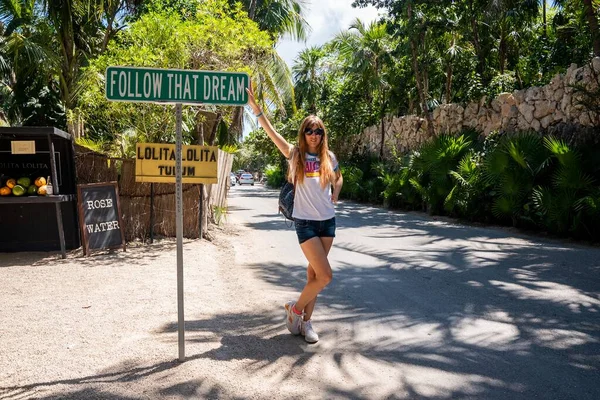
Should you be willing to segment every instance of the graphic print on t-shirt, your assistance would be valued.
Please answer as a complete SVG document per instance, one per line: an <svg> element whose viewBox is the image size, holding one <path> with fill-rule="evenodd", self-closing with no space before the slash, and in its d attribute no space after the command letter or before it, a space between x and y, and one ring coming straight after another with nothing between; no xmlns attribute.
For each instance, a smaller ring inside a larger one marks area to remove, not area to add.
<svg viewBox="0 0 600 400"><path fill-rule="evenodd" d="M309 155L306 160L305 165L305 176L308 177L320 177L320 162L317 158L317 157Z"/></svg>

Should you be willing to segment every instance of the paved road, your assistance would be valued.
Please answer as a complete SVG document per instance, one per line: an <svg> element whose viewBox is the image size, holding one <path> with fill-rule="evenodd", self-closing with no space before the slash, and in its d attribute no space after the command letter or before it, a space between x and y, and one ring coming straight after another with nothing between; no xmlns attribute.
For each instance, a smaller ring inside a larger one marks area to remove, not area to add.
<svg viewBox="0 0 600 400"><path fill-rule="evenodd" d="M273 340L264 340L240 354L238 358L251 357L257 351L268 352L267 358L292 377L294 369L313 378L300 380L308 397L464 399L600 399L600 249L519 235L504 229L470 227L434 219L422 214L391 212L383 209L342 202L337 209L338 234L329 258L334 270L333 282L320 296L313 320L321 338L317 345L309 345L283 331ZM261 282L265 298L282 302L297 295L304 281L305 263L293 231L276 212L276 193L257 185L231 188L228 223L240 229L236 242L236 268Z"/></svg>

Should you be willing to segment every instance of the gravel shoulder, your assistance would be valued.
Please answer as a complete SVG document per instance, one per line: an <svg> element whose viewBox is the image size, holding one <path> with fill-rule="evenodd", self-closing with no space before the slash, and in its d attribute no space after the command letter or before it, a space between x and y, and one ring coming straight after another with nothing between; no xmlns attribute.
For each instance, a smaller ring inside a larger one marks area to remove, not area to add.
<svg viewBox="0 0 600 400"><path fill-rule="evenodd" d="M83 257L80 250L71 252L63 261L58 253L0 253L0 395L0 399L113 399L198 398L262 398L287 397L299 394L299 388L291 382L287 385L273 384L286 378L284 370L272 362L302 352L297 342L290 344L279 314L273 315L274 309L264 310L265 298L259 295L269 291L265 283L255 280L248 271L235 268L235 243L239 228L225 225L212 231L214 241L184 240L184 271L186 338L186 362L178 363L177 324L176 241L172 239L161 240L151 245L131 244L125 253L121 250L94 254L90 257ZM283 343L275 355L268 352L273 348L273 340Z"/></svg>

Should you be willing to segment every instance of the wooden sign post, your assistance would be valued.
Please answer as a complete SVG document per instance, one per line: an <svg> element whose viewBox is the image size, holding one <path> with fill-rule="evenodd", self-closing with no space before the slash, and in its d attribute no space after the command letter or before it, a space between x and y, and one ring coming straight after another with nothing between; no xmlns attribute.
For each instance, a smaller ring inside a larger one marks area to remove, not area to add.
<svg viewBox="0 0 600 400"><path fill-rule="evenodd" d="M108 182L106 183L100 183L80 185L77 186L78 194L78 207L82 236L82 243L84 251L84 255L89 256L91 250L104 249L122 247L125 252L126 248L125 246L124 229L121 216L117 182Z"/></svg>

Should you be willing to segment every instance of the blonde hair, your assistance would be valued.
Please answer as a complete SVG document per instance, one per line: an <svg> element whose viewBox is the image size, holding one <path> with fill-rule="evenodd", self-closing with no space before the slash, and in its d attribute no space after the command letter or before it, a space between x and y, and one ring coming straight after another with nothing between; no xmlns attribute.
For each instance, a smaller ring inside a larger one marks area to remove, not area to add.
<svg viewBox="0 0 600 400"><path fill-rule="evenodd" d="M314 115L309 115L303 121L300 126L298 133L298 147L293 149L292 153L289 160L290 166L288 170L288 182L294 182L294 176L296 183L303 183L304 177L304 169L308 147L304 131L307 127L320 128L324 130L318 149L318 156L320 160L320 183L323 188L335 181L335 173L333 169L332 161L327 139L327 131L321 119Z"/></svg>

